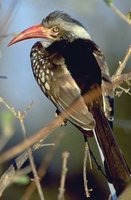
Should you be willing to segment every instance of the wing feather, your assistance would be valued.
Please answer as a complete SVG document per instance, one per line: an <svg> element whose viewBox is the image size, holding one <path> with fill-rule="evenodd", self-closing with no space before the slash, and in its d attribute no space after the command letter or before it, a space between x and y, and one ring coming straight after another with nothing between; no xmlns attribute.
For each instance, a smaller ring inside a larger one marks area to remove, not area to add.
<svg viewBox="0 0 131 200"><path fill-rule="evenodd" d="M60 66L59 65L59 69L53 71L53 77L51 89L51 93L53 94L53 98L55 99L55 103L59 110L65 110L78 100L79 102L79 108L74 110L75 109L71 108L72 110L71 114L69 114L70 116L69 120L76 125L81 127L86 130L90 130L94 129L95 125L95 121L92 114L89 111L81 95L80 89L79 88L69 72L64 64Z"/></svg>
<svg viewBox="0 0 131 200"><path fill-rule="evenodd" d="M105 114L105 115L108 119L109 121L113 121L114 113L114 95L113 88L110 75L109 74L109 69L107 64L105 60L105 58L103 54L100 50L101 49L97 48L94 51L93 55L94 55L97 62L101 70L102 78L102 83L101 87L102 86L103 102L103 106Z"/></svg>

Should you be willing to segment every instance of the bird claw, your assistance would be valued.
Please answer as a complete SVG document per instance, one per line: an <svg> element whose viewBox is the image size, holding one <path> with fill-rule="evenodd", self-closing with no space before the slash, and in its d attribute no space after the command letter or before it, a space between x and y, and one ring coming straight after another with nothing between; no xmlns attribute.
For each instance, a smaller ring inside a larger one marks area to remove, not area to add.
<svg viewBox="0 0 131 200"><path fill-rule="evenodd" d="M64 126L68 125L67 124L67 119L63 120L63 122L61 123L61 127ZM55 117L59 116L61 113L58 109L57 109L55 113Z"/></svg>

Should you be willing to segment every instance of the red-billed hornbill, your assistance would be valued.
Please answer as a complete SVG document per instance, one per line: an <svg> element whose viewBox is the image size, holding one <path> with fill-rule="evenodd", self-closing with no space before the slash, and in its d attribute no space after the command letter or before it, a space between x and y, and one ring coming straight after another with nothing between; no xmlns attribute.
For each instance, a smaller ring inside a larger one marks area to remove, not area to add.
<svg viewBox="0 0 131 200"><path fill-rule="evenodd" d="M109 162L115 163L116 158L119 166L120 164L117 158L118 154L116 149L119 149L115 141L112 131L108 122L113 120L113 92L111 80L109 73L108 67L104 58L103 54L95 43L91 40L90 36L85 28L82 24L65 13L58 11L54 11L44 19L43 19L41 24L27 29L14 38L9 44L10 45L23 40L31 38L43 38L47 40L45 41L35 43L31 50L30 54L33 73L41 89L44 93L54 104L57 108L59 112L67 110L69 106L79 99L79 108L69 114L69 121L70 121L85 133L86 132L88 136L91 131L95 129L97 134L98 139L109 168L111 164ZM87 105L83 98L83 95L97 86L101 87L101 98L94 101ZM118 174L111 169L111 178L116 179L118 178ZM109 158L105 155L111 151ZM103 140L100 135L104 136Z"/></svg>
<svg viewBox="0 0 131 200"><path fill-rule="evenodd" d="M107 83L111 85L111 82L108 70L108 67L106 63L103 55L99 49L93 41L92 43L90 36L87 31L82 24L77 21L66 14L58 11L54 11L45 18L40 25L32 27L24 31L10 42L9 46L10 45L25 39L38 37L41 38L46 38L49 42L39 42L35 43L31 50L31 54L30 54L33 72L36 79L43 92L51 99L59 111L67 109L75 100L79 98L87 92L93 87L97 85L103 88ZM95 120L92 115L83 99L81 97L80 105L80 109L71 114L70 121L85 130L91 130L95 128ZM105 115L108 119L112 118L111 114L112 108L108 99L108 97L112 98L112 91L107 95L103 89L103 108Z"/></svg>

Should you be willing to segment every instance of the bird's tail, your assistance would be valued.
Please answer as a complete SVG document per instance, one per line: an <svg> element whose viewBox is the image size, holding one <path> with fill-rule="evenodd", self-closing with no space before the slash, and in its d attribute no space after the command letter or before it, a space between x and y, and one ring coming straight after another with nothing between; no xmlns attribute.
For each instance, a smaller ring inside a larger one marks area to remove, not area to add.
<svg viewBox="0 0 131 200"><path fill-rule="evenodd" d="M94 117L96 121L96 125L95 132L98 142L103 153L105 160L106 168L104 168L109 170L105 170L110 178L110 180L113 184L118 194L125 188L130 179L130 170L118 145L115 138L112 130L110 126L108 121L103 112L100 108L99 104L95 104L92 109L92 112Z"/></svg>

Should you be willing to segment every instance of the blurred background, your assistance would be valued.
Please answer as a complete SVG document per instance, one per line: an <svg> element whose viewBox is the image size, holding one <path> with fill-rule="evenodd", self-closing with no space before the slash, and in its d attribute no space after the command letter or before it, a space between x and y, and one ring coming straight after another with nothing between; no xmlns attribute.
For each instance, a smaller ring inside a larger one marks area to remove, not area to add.
<svg viewBox="0 0 131 200"><path fill-rule="evenodd" d="M8 104L19 110L24 111L32 101L33 104L25 120L25 125L28 136L34 134L43 127L44 127L54 118L55 108L47 98L42 93L33 76L31 67L29 54L32 46L38 39L27 40L7 48L7 45L14 36L14 34L19 32L33 25L39 24L49 13L55 10L61 10L70 14L84 24L92 38L100 47L102 51L103 51L110 69L111 75L116 71L119 60L122 60L131 42L131 27L119 18L107 5L103 0L83 0L79 1L73 0L19 0L0 0L0 76L6 76L8 79L0 79L0 96L6 100ZM66 150L70 152L70 156L68 162L68 172L66 184L66 200L84 200L85 198L83 185L82 170L84 151L84 141L82 135L69 122L68 125L60 128L53 132L45 142L48 143L56 141L59 144L52 156L53 157L50 163L45 176L42 181L42 185L45 197L46 200L55 200L57 197L60 179L62 162L61 153ZM127 94L122 94L119 98L115 96L115 116L114 129L115 135L129 165L131 167L131 150L130 146L131 138L131 97ZM3 138L4 132L9 134L10 138L6 145L2 144L5 150L23 141L23 135L19 123L9 111L2 105L0 107L0 130L1 138ZM101 199L108 200L109 190L105 179L97 168L93 162L93 170L91 171L88 165L88 176L89 188L93 188L93 192L91 194L93 200ZM1 199L4 200L11 199L16 200L21 198L28 185L14 184L5 190L5 192ZM34 157L37 168L40 166L43 159L49 152L52 147L44 147L34 153ZM128 13L131 9L131 0L122 1L116 0L113 3L125 13ZM94 139L90 139L91 147L98 161L100 162L97 148ZM12 162L11 160L0 167L1 175ZM130 71L131 61L129 61L124 72ZM31 199L35 200L39 199L36 191Z"/></svg>

